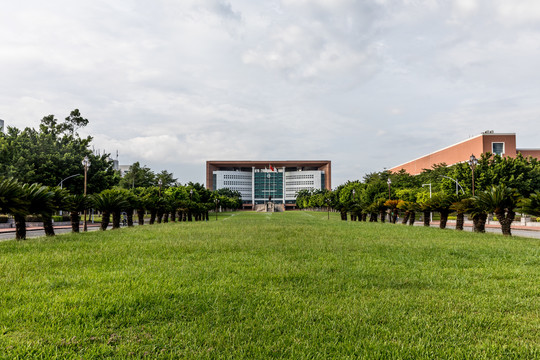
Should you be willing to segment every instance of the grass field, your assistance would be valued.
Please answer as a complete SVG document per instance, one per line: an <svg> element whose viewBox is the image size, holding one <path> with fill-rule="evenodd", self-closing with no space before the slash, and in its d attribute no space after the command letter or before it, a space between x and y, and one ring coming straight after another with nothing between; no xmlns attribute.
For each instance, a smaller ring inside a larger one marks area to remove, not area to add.
<svg viewBox="0 0 540 360"><path fill-rule="evenodd" d="M152 225L112 231L68 235L19 242L9 241L0 244L0 358L124 358L249 359L287 358L296 359L527 359L540 358L540 241L529 239L378 223L341 222L335 213L328 222L326 213L291 212L270 214L252 213L220 214L219 221Z"/></svg>

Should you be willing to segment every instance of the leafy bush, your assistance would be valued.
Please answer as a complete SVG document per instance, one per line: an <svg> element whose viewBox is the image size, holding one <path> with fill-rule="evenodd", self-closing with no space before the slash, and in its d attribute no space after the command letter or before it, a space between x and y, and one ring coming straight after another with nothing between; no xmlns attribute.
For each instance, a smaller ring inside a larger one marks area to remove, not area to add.
<svg viewBox="0 0 540 360"><path fill-rule="evenodd" d="M7 223L9 219L7 215L0 215L0 223Z"/></svg>
<svg viewBox="0 0 540 360"><path fill-rule="evenodd" d="M42 216L38 215L29 215L27 216L26 217L26 222L43 222L43 220Z"/></svg>

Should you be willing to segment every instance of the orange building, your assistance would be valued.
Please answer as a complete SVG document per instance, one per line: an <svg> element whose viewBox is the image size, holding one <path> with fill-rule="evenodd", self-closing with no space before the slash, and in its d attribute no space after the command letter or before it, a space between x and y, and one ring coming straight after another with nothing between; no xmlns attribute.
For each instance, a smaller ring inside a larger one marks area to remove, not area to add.
<svg viewBox="0 0 540 360"><path fill-rule="evenodd" d="M492 130L484 132L477 136L468 139L405 163L389 169L392 172L397 172L403 169L409 174L414 175L421 173L425 169L430 169L433 165L443 163L447 165L451 165L469 160L470 156L475 155L478 159L482 153L489 152L503 156L515 157L519 153L526 157L531 156L540 159L540 149L516 149L516 133L494 133Z"/></svg>

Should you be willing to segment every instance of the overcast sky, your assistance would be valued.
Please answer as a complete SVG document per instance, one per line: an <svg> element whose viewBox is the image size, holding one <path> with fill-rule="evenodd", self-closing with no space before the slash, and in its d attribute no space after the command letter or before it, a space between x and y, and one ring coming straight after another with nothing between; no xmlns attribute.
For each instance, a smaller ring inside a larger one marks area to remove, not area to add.
<svg viewBox="0 0 540 360"><path fill-rule="evenodd" d="M156 171L167 169L183 183L191 180L205 182L205 160L332 160L333 187L348 180L361 179L365 173L383 170L490 129L500 132L516 132L518 148L540 147L540 0L283 0L279 1L251 0L106 0L26 0L4 2L0 15L0 119L17 128L37 127L42 116L53 114L62 120L76 107L90 122L84 133L94 136L94 147L115 154L117 149L121 165L139 161Z"/></svg>

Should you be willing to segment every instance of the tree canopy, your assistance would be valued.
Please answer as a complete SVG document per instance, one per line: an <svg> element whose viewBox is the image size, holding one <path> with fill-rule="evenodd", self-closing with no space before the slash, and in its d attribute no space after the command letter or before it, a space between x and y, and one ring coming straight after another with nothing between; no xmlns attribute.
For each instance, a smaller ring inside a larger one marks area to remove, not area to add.
<svg viewBox="0 0 540 360"><path fill-rule="evenodd" d="M83 138L78 135L77 130L87 125L89 121L82 117L78 109L74 109L64 121L58 121L54 115L45 116L41 121L38 129L28 127L21 131L14 127L8 127L6 133L0 133L0 176L13 177L24 183L40 183L47 186L58 186L62 180L73 175L83 174L82 160L86 155L90 159L91 165L88 170L88 193L100 192L117 184L119 180L119 176L113 168L113 163L109 158L109 154L94 154L89 148L92 140L91 136ZM83 176L75 176L61 185L74 193L83 193Z"/></svg>

